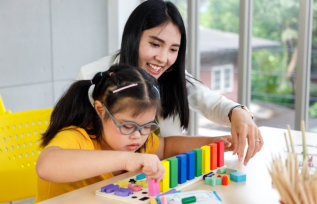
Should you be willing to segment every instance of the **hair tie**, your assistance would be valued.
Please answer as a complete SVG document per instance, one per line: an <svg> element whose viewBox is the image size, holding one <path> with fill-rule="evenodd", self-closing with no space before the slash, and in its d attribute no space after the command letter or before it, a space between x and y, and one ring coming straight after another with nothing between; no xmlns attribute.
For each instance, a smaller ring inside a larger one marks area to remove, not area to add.
<svg viewBox="0 0 317 204"><path fill-rule="evenodd" d="M134 87L138 85L137 83L132 83L134 84L127 85L120 88L116 89L111 92L116 93L129 88Z"/></svg>
<svg viewBox="0 0 317 204"><path fill-rule="evenodd" d="M100 76L102 77L103 73L104 72L100 72Z"/></svg>
<svg viewBox="0 0 317 204"><path fill-rule="evenodd" d="M154 84L153 86L154 90L157 92L159 99L160 97L160 92L156 86Z"/></svg>
<svg viewBox="0 0 317 204"><path fill-rule="evenodd" d="M113 73L114 72L110 72L109 75L110 78L111 76Z"/></svg>
<svg viewBox="0 0 317 204"><path fill-rule="evenodd" d="M88 97L90 104L91 102L92 107L94 107L94 100L92 94L93 96L93 93L95 86L93 83L92 86L91 84L88 90Z"/></svg>

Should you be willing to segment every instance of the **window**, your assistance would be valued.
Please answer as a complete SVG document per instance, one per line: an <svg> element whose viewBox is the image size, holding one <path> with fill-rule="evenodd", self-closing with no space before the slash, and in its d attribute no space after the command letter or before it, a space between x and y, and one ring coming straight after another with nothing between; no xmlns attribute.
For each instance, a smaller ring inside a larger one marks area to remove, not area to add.
<svg viewBox="0 0 317 204"><path fill-rule="evenodd" d="M231 92L233 91L233 69L233 65L231 64L225 64L227 65L216 66L211 68L211 86L210 86L212 90L217 91L220 93Z"/></svg>

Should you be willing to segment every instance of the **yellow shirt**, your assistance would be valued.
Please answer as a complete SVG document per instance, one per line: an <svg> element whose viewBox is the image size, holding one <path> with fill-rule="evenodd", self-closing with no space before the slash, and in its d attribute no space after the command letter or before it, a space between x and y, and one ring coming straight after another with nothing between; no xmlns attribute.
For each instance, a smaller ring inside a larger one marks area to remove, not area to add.
<svg viewBox="0 0 317 204"><path fill-rule="evenodd" d="M101 150L100 144L96 140L94 135L88 135L86 131L82 128L71 126L66 128L65 128L56 135L45 148L52 146L56 146L65 149L72 149L95 150ZM113 173L108 173L91 178L82 180L76 182L60 183L48 182L38 178L37 193L36 197L35 202L39 202L59 195L94 183L113 177ZM158 136L154 134L149 135L148 139L146 143L146 152L143 148L140 152L150 153L154 154L158 150L159 144L159 140Z"/></svg>

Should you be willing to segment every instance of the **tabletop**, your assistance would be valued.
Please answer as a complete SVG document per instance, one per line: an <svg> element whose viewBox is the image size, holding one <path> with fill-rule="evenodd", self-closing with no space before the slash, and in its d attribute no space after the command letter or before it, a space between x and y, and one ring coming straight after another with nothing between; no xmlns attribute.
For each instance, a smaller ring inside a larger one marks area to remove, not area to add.
<svg viewBox="0 0 317 204"><path fill-rule="evenodd" d="M243 166L238 160L237 155L232 155L232 152L225 152L225 165L234 167L247 174L247 181L240 183L230 182L228 186L219 185L217 186L209 186L200 181L185 188L181 191L203 190L216 191L224 203L236 204L253 204L255 203L260 204L262 203L279 204L279 195L272 185L272 181L268 172L272 160L272 156L285 155L286 148L284 134L288 132L284 129L266 127L259 127L264 141L264 145L261 151L255 155L255 157L250 160L247 166ZM115 183L116 181L126 179L136 174L134 173L126 173L88 186L87 186L65 194L40 202L40 204L50 204L75 203L79 204L84 203L96 204L107 203L116 204L122 202L95 195L95 191L108 184ZM306 133L306 145L313 144L317 145L317 133ZM301 144L301 132L297 131L292 131L293 140L295 145Z"/></svg>

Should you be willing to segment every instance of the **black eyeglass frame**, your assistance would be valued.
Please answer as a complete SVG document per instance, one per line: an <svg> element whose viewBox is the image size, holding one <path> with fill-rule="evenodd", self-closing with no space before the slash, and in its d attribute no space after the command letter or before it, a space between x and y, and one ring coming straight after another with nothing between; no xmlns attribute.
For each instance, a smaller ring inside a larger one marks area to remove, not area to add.
<svg viewBox="0 0 317 204"><path fill-rule="evenodd" d="M141 135L148 135L157 130L158 128L159 130L159 126L156 120L153 121L145 124L141 126L134 122L125 122L120 124L118 123L110 112L104 104L103 105L107 113L114 123L119 129L121 133L121 134L126 135L130 135L137 131L139 131ZM125 125L133 125L137 128L135 128L130 132L123 132L121 128ZM148 133L143 134L142 131L145 126L150 126L149 125L153 126L152 125L156 126L155 129L150 129L152 130Z"/></svg>

